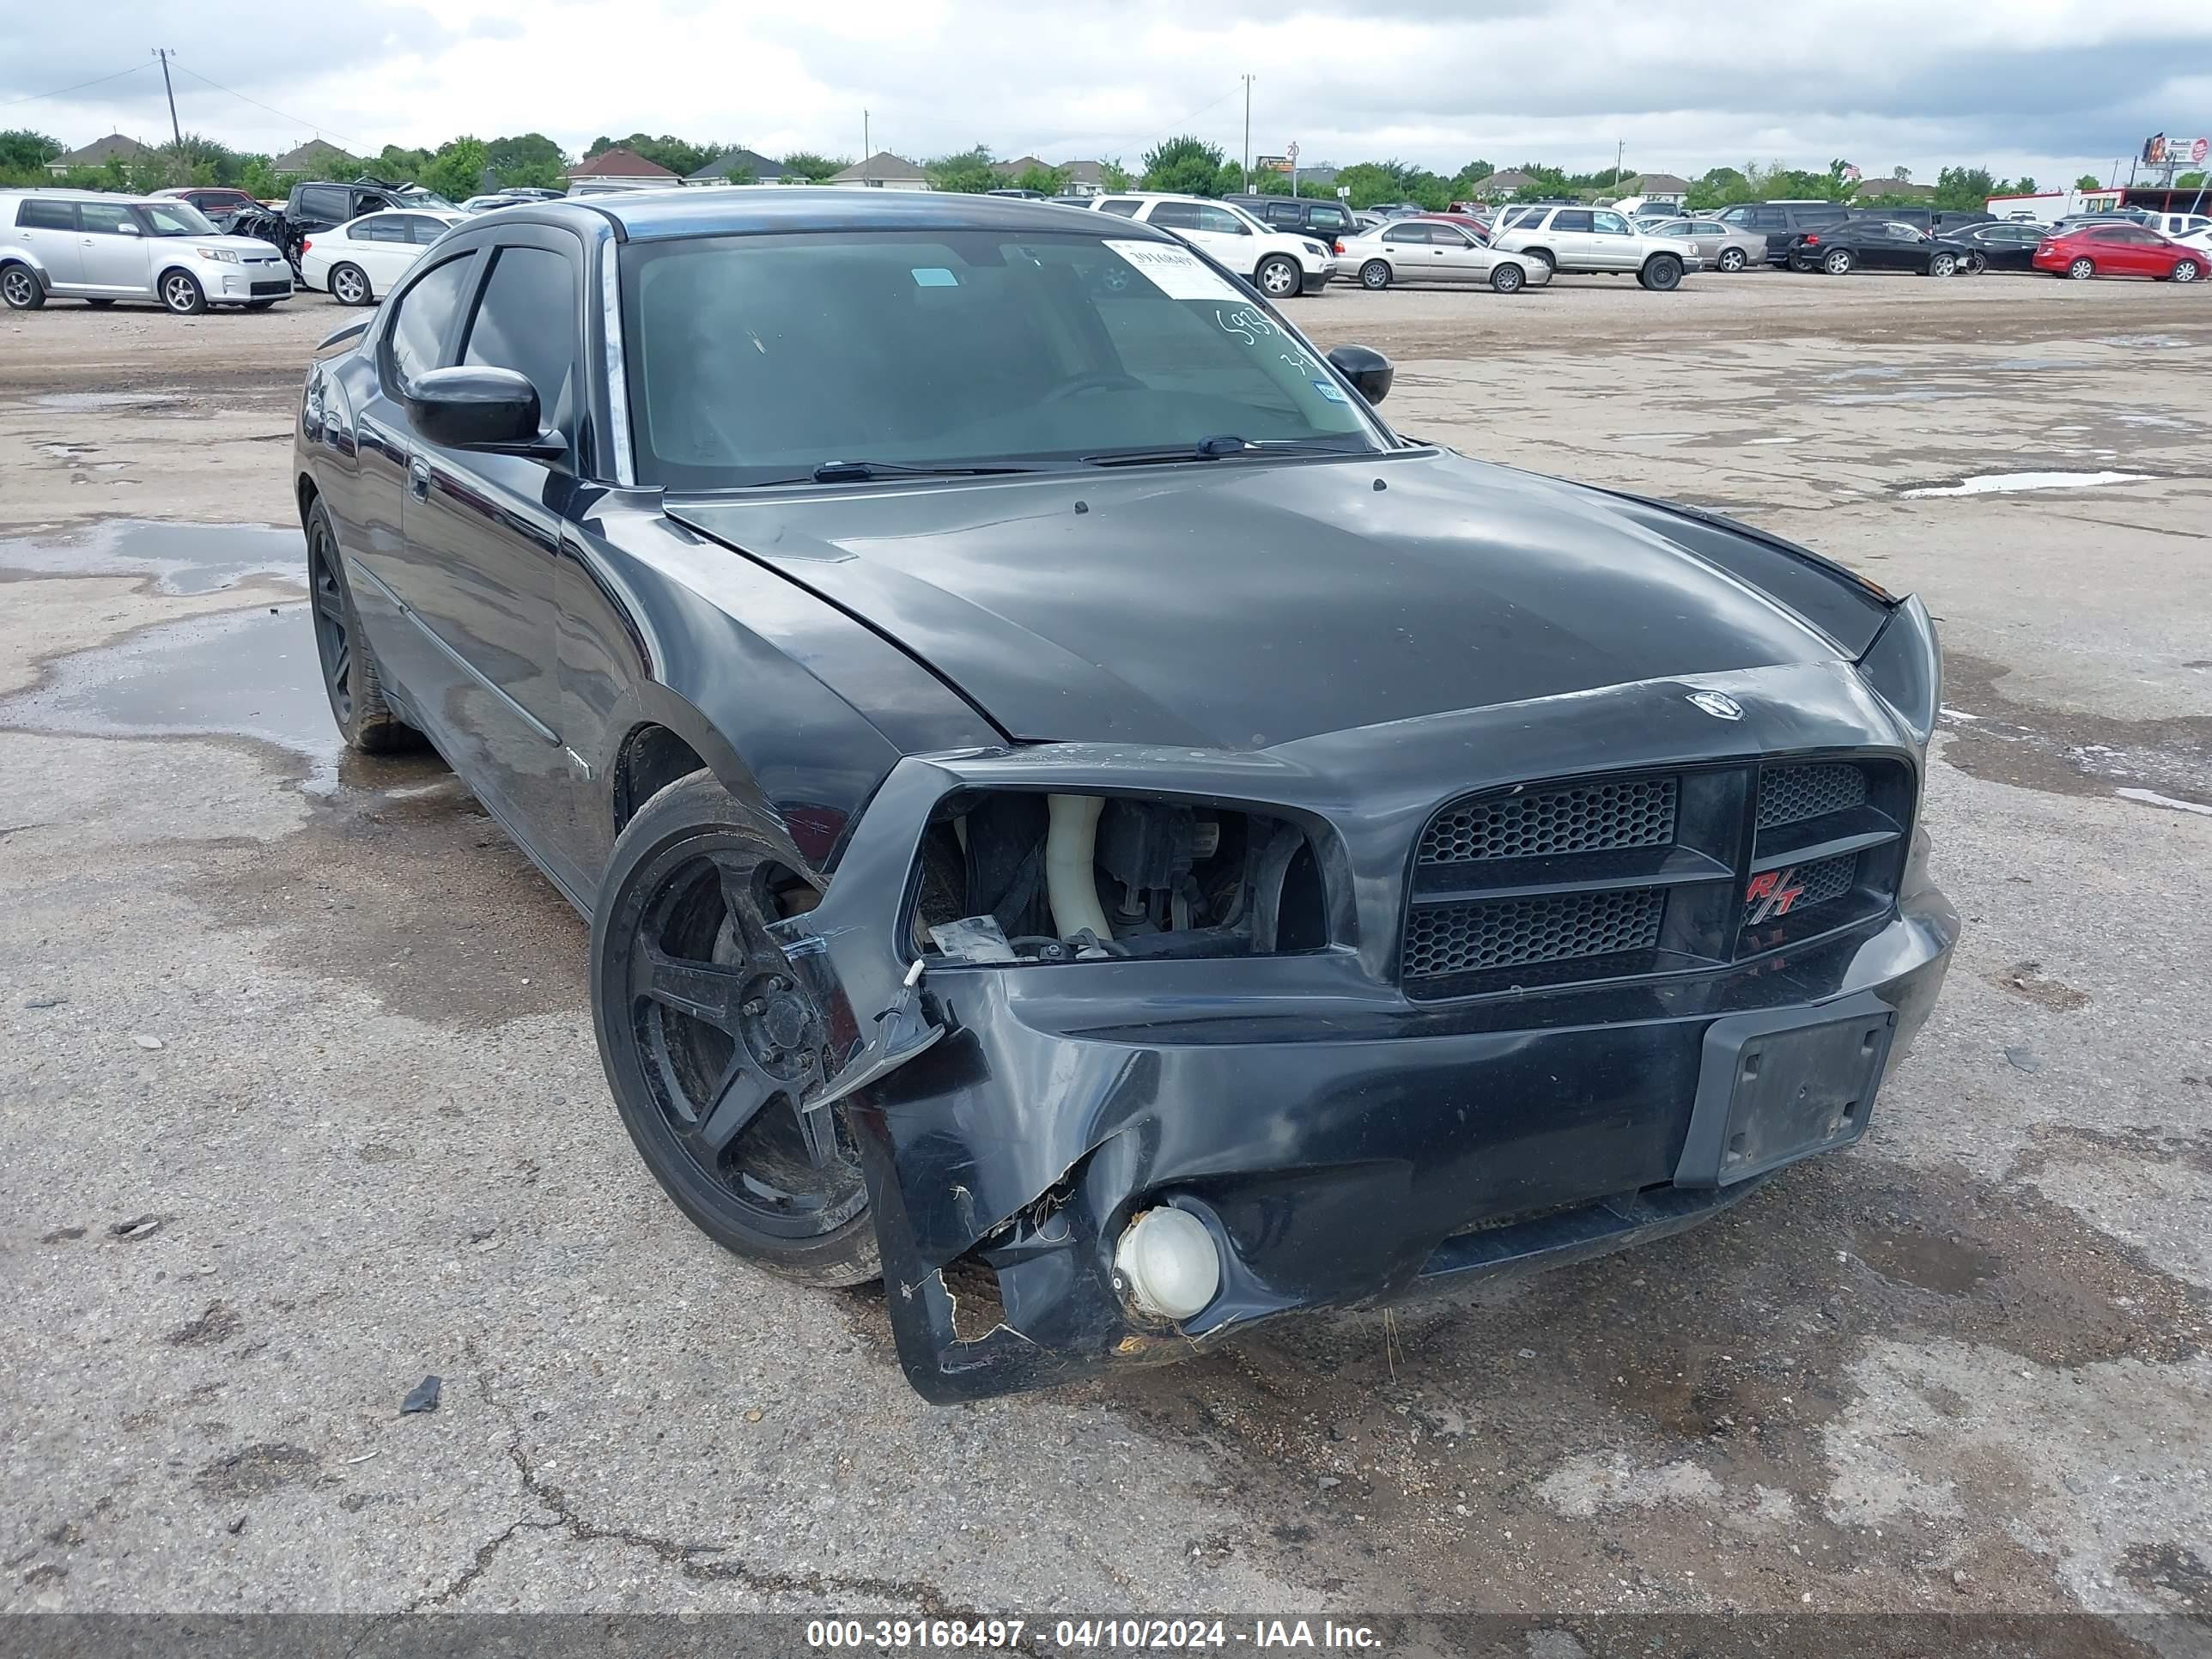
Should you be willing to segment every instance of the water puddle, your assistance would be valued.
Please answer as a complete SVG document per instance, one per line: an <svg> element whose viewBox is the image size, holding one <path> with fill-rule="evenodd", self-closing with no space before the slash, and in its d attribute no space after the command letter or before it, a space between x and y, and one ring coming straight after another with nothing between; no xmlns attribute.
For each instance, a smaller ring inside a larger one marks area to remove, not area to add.
<svg viewBox="0 0 2212 1659"><path fill-rule="evenodd" d="M222 526L119 520L63 535L0 541L0 569L42 575L117 575L153 577L157 592L175 596L219 592L252 576L264 575L305 582L304 538L297 528L250 525Z"/></svg>
<svg viewBox="0 0 2212 1659"><path fill-rule="evenodd" d="M34 406L68 412L108 412L130 410L160 411L182 409L185 401L180 394L149 392L84 392L40 394L29 400Z"/></svg>
<svg viewBox="0 0 2212 1659"><path fill-rule="evenodd" d="M1801 441L1796 436L1774 436L1747 440L1745 447L1759 447L1794 445Z"/></svg>
<svg viewBox="0 0 2212 1659"><path fill-rule="evenodd" d="M2191 343L2182 337L2157 334L2124 334L2098 337L2094 343L2123 348L2159 349L2181 349Z"/></svg>
<svg viewBox="0 0 2212 1659"><path fill-rule="evenodd" d="M1993 366L1998 370L2032 372L2080 368L2089 366L2079 361L2029 357L2017 357L1997 361Z"/></svg>
<svg viewBox="0 0 2212 1659"><path fill-rule="evenodd" d="M1821 395L1815 400L1824 404L1834 406L1905 404L1957 398L1972 395L1968 392L1927 387L1919 387L1893 392L1843 392Z"/></svg>
<svg viewBox="0 0 2212 1659"><path fill-rule="evenodd" d="M46 684L0 704L0 723L21 729L55 733L135 738L234 736L270 743L310 761L319 793L334 786L342 745L322 688L309 606L302 602L162 624L56 661Z"/></svg>
<svg viewBox="0 0 2212 1659"><path fill-rule="evenodd" d="M1952 484L1925 486L1905 489L1899 493L1904 498L1978 495L2063 489L2097 487L2151 479L2154 475L2116 471L2030 471L1971 477Z"/></svg>

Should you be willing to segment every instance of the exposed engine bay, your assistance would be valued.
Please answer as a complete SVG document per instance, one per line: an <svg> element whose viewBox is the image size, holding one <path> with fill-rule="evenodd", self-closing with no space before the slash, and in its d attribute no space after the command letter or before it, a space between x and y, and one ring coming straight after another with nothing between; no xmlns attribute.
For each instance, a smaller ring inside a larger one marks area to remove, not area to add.
<svg viewBox="0 0 2212 1659"><path fill-rule="evenodd" d="M1318 858L1306 832L1294 823L1249 812L1142 798L999 791L963 793L945 802L924 839L913 929L916 951L961 962L1044 963L1117 957L1228 957L1284 954L1321 948L1329 941L1326 901Z"/></svg>

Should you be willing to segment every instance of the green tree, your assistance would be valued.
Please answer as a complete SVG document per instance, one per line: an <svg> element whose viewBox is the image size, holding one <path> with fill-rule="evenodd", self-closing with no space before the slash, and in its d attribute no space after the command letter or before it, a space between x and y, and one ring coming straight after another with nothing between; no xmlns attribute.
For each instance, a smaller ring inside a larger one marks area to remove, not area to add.
<svg viewBox="0 0 2212 1659"><path fill-rule="evenodd" d="M967 193L981 193L1000 186L1003 181L993 167L993 158L988 148L981 144L924 162L924 168L933 186L939 191Z"/></svg>
<svg viewBox="0 0 2212 1659"><path fill-rule="evenodd" d="M428 165L419 172L415 182L451 201L459 202L479 191L488 162L488 148L483 142L469 136L451 140L441 148Z"/></svg>
<svg viewBox="0 0 2212 1659"><path fill-rule="evenodd" d="M2208 174L2201 170L2179 174L2174 180L2174 187L2179 189L2193 189L2203 187L2206 184Z"/></svg>
<svg viewBox="0 0 2212 1659"><path fill-rule="evenodd" d="M844 158L834 158L811 152L794 152L781 159L787 173L803 177L811 182L825 180L852 163Z"/></svg>
<svg viewBox="0 0 2212 1659"><path fill-rule="evenodd" d="M397 182L416 180L433 160L432 153L426 150L408 149L387 144L368 167L376 176Z"/></svg>
<svg viewBox="0 0 2212 1659"><path fill-rule="evenodd" d="M1010 181L1012 187L1036 191L1046 196L1054 196L1065 192L1070 178L1070 169L1064 166L1028 168Z"/></svg>
<svg viewBox="0 0 2212 1659"><path fill-rule="evenodd" d="M1940 209L1957 210L1978 210L1984 207L1989 198L1997 192L1997 182L1984 167L1945 167L1939 171L1934 205Z"/></svg>
<svg viewBox="0 0 2212 1659"><path fill-rule="evenodd" d="M288 196L287 189L273 171L269 156L256 154L245 156L237 185L257 200L276 200Z"/></svg>
<svg viewBox="0 0 2212 1659"><path fill-rule="evenodd" d="M2074 188L2078 191L2095 191L2104 187L2101 182L2095 175L2084 173L2076 179Z"/></svg>
<svg viewBox="0 0 2212 1659"><path fill-rule="evenodd" d="M27 129L0 131L0 172L9 173L42 173L47 164L64 152L62 144L47 135Z"/></svg>
<svg viewBox="0 0 2212 1659"><path fill-rule="evenodd" d="M1111 192L1125 192L1136 187L1137 179L1116 160L1102 161L1100 164L1100 179L1103 189Z"/></svg>
<svg viewBox="0 0 2212 1659"><path fill-rule="evenodd" d="M1450 182L1450 193L1455 198L1463 199L1473 196L1479 185L1497 170L1487 161L1477 159L1465 165L1453 177Z"/></svg>
<svg viewBox="0 0 2212 1659"><path fill-rule="evenodd" d="M1143 189L1200 195L1214 194L1224 161L1219 148L1186 134L1166 141L1144 155Z"/></svg>
<svg viewBox="0 0 2212 1659"><path fill-rule="evenodd" d="M564 185L568 161L558 144L541 133L531 132L518 136L494 139L486 145L487 166L500 186L559 189Z"/></svg>
<svg viewBox="0 0 2212 1659"><path fill-rule="evenodd" d="M1362 162L1340 169L1335 180L1338 187L1350 191L1346 199L1355 210L1381 203L1400 199L1399 179L1384 163Z"/></svg>

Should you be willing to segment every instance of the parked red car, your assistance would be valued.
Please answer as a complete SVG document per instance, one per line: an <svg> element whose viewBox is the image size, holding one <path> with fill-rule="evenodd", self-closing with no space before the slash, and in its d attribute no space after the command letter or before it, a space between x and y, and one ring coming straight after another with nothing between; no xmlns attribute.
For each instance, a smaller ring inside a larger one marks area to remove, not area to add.
<svg viewBox="0 0 2212 1659"><path fill-rule="evenodd" d="M2142 226L2122 223L2089 225L2043 240L2033 251L2032 266L2079 280L2100 276L2137 276L2187 283L2212 276L2206 257Z"/></svg>

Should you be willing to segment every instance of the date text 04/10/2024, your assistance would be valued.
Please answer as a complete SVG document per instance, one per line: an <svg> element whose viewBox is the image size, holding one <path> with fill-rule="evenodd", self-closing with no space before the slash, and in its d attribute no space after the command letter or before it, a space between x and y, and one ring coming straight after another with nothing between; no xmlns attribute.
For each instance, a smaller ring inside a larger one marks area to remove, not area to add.
<svg viewBox="0 0 2212 1659"><path fill-rule="evenodd" d="M1245 1646L1264 1650L1313 1649L1374 1650L1382 1644L1370 1626L1294 1619L1255 1619L1242 1626L1221 1618L1123 1618L1064 1619L1036 1626L1033 1643L1042 1646L1048 1630L1053 1647L1076 1651L1180 1650ZM1018 1650L1030 1621L1023 1619L832 1620L810 1620L805 1632L808 1646L820 1650Z"/></svg>

